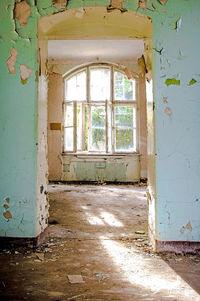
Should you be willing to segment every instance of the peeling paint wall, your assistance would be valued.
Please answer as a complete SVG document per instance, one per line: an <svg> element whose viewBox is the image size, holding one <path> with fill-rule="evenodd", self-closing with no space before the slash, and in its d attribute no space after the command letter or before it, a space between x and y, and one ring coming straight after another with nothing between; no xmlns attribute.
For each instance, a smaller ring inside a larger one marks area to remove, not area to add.
<svg viewBox="0 0 200 301"><path fill-rule="evenodd" d="M154 34L153 38L154 60L154 85L156 140L156 200L157 204L156 209L156 239L163 241L200 241L200 208L199 203L195 201L198 197L200 193L199 183L200 169L200 157L199 152L200 144L199 140L200 120L198 112L200 111L200 93L199 76L200 72L199 53L200 42L198 32L200 25L200 8L199 1L170 1L168 0L153 20L153 24ZM192 85L190 85L192 79L198 80ZM190 227L186 227L190 221ZM185 227L183 232L181 227Z"/></svg>
<svg viewBox="0 0 200 301"><path fill-rule="evenodd" d="M200 108L199 89L200 77L199 48L200 8L198 0L179 0L175 1L153 0L142 1L134 0L124 0L122 4L123 12L117 8L108 12L106 8L111 5L111 1L76 0L66 1L67 9L64 8L64 2L47 0L36 2L32 0L22 1L6 0L0 2L0 51L1 55L0 68L0 121L1 152L0 161L1 168L0 181L0 235L5 236L32 237L38 234L37 218L37 196L39 183L37 170L39 154L37 147L38 143L37 124L37 75L37 23L39 18L54 14L56 20L59 11L67 10L66 14L72 14L72 21L75 13L71 8L75 8L77 15L76 21L80 20L79 25L71 27L75 34L78 30L85 6L102 6L105 10L105 26L101 27L102 32L108 28L106 24L108 18L112 18L112 14L118 14L119 20L129 16L129 10L144 14L152 18L153 22L153 63L154 97L155 139L155 185L150 192L155 191L155 201L154 205L156 222L154 238L163 241L200 241L200 201L199 179L200 161L199 144L200 121L199 114ZM63 26L63 33L70 35L70 29ZM55 37L56 29L56 24L51 32L51 37ZM92 32L93 28L87 27L84 32L87 37L87 30ZM17 13L17 2L22 6ZM60 4L59 9L52 4ZM131 34L131 28L127 28L127 32ZM114 29L109 28L110 32L114 33ZM142 29L137 35L142 36ZM141 8L142 2L147 2ZM142 25L134 29L142 28Z"/></svg>

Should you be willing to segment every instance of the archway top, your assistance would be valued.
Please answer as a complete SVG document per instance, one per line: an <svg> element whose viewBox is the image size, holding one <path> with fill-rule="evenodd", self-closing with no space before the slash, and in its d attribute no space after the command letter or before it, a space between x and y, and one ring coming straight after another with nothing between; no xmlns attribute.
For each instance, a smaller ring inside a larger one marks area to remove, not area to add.
<svg viewBox="0 0 200 301"><path fill-rule="evenodd" d="M108 13L105 7L85 7L83 8L74 8L58 14L44 17L39 20L39 37L44 38L49 40L76 39L148 39L152 39L152 22L150 18L146 16L133 11L127 11L126 13L122 13L118 10Z"/></svg>

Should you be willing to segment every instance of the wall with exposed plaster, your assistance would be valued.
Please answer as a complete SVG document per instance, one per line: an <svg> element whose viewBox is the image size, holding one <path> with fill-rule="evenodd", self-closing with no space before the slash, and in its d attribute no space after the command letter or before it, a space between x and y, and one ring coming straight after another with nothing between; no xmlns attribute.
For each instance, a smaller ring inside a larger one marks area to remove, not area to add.
<svg viewBox="0 0 200 301"><path fill-rule="evenodd" d="M37 196L38 186L42 186L38 179L38 163L39 158L38 145L37 116L38 109L37 98L38 83L37 46L37 23L39 18L54 14L53 19L59 20L59 11L65 11L62 16L64 26L65 14L71 14L71 28L63 26L61 35L70 34L70 29L78 35L82 17L86 6L101 6L105 15L105 25L101 27L101 32L108 30L114 35L115 28L107 26L107 17L112 19L112 14L116 14L120 23L125 18L131 18L130 11L134 11L136 15L141 13L152 18L153 22L153 58L154 100L153 104L155 125L155 155L149 152L149 160L155 160L155 165L151 164L154 170L151 176L154 187L150 187L150 195L153 191L155 201L151 211L155 213L155 230L153 236L158 241L185 241L200 242L200 206L199 175L200 165L199 144L200 121L198 112L200 111L199 87L200 79L199 46L200 8L198 0L179 0L175 1L153 0L142 1L134 0L114 1L72 0L67 4L67 11L62 1L53 1L58 4L54 7L51 0L37 1L37 5L33 0L21 1L5 0L0 2L0 16L1 20L0 35L0 51L1 55L0 68L1 101L0 118L1 155L0 160L1 169L0 182L0 235L5 236L17 236L28 237L35 236L43 229L37 225L41 217L37 220ZM54 26L45 27L43 32L44 36L48 31L52 38L56 36L56 20ZM85 36L93 31L91 26L84 26ZM151 61L146 58L148 76L151 77L150 67ZM138 33L138 37L142 36L142 25L133 30L141 29ZM131 28L127 28L126 33L131 36ZM74 13L79 17L74 19Z"/></svg>

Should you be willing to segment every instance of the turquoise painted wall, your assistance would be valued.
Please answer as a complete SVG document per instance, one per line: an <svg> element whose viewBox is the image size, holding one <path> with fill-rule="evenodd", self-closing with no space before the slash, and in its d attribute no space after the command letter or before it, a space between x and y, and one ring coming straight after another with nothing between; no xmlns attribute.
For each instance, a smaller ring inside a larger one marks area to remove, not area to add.
<svg viewBox="0 0 200 301"><path fill-rule="evenodd" d="M158 0L148 0L146 9L138 9L138 12L148 15L153 18L154 98L155 105L156 169L156 238L160 240L179 240L200 241L200 190L199 186L200 160L199 146L200 120L199 116L200 102L200 69L199 56L200 40L199 36L200 20L200 5L198 0L168 0L165 5L161 5ZM0 136L1 142L0 155L0 164L1 168L0 179L0 236L35 236L36 230L36 214L37 184L37 155L37 52L37 24L38 18L58 12L56 8L52 6L51 0L37 0L37 7L34 0L26 0L31 8L31 14L26 25L20 25L18 20L13 21L14 0L5 0L0 2L0 51L1 55L0 68ZM108 6L111 1L80 0L70 0L67 9L82 6ZM18 51L16 66L16 74L9 74L6 61L10 56L10 51L13 47ZM19 72L20 63L34 70L28 80L22 83ZM124 0L122 7L136 11L138 7L138 0ZM5 198L10 198L9 204Z"/></svg>
<svg viewBox="0 0 200 301"><path fill-rule="evenodd" d="M157 240L182 241L200 241L200 187L199 183L200 177L200 141L199 137L200 129L200 62L199 58L200 40L199 30L200 26L200 1L193 1L168 1L166 5L166 10L165 17L161 14L157 14L153 22L153 29L154 33L153 37L154 51L154 87L155 109L156 137L156 174L157 206L156 210L157 216ZM169 85L167 79L175 79L176 83L181 85Z"/></svg>
<svg viewBox="0 0 200 301"><path fill-rule="evenodd" d="M20 24L16 25L13 18L14 1L5 0L0 2L0 97L0 175L0 236L14 236L31 237L35 236L36 230L36 193L37 159L36 155L37 151L37 100L37 84L35 80L37 41L37 20L35 20L31 26L31 31L26 35L23 33L19 35L14 29ZM6 61L10 56L10 51L13 47L18 51L17 60L15 66L16 74L9 74ZM22 84L20 74L20 63L34 70L25 84Z"/></svg>

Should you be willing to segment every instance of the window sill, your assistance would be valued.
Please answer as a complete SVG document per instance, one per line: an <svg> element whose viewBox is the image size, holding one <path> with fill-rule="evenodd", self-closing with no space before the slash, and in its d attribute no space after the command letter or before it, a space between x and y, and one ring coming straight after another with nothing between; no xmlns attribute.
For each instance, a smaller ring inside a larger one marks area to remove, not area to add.
<svg viewBox="0 0 200 301"><path fill-rule="evenodd" d="M134 152L130 152L124 153L126 152L120 153L114 153L110 154L106 153L76 153L68 152L64 152L60 154L63 156L67 156L82 157L114 157L118 156L118 157L122 156L120 157L129 156L140 156L140 153Z"/></svg>

